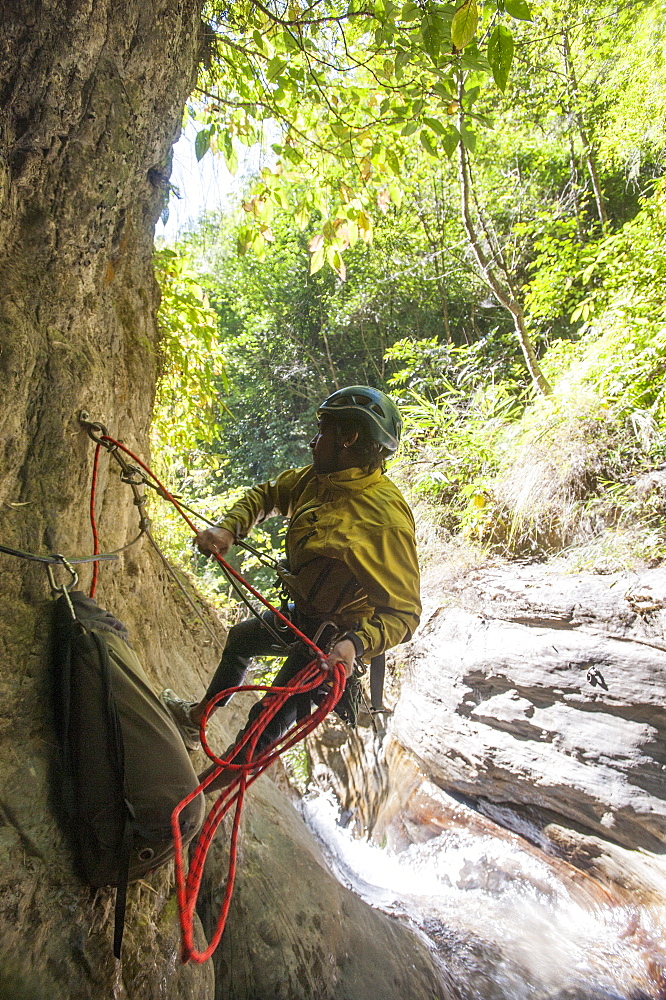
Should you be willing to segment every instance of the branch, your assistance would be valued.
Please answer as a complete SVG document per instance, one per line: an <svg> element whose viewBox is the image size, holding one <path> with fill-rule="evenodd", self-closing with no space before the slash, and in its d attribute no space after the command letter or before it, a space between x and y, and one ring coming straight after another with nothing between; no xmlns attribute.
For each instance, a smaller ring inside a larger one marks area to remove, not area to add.
<svg viewBox="0 0 666 1000"><path fill-rule="evenodd" d="M341 23L349 20L353 17L376 17L373 11L360 11L338 16L331 16L309 19L298 18L294 19L284 19L277 16L259 0L252 0L253 4L266 15L269 19L283 27L289 27L296 26L301 27L310 25L334 22ZM312 5L309 9L313 9L317 5Z"/></svg>

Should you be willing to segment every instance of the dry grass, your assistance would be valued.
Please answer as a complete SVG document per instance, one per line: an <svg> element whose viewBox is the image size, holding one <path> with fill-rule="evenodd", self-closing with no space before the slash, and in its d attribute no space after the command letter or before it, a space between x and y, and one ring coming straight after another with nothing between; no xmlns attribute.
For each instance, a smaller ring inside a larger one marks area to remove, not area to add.
<svg viewBox="0 0 666 1000"><path fill-rule="evenodd" d="M644 442L640 427L614 413L595 393L578 392L575 399L561 397L538 401L530 406L521 419L507 425L495 444L496 461L486 474L468 482L457 468L466 464L464 451L452 465L444 451L433 448L418 461L398 463L391 472L409 497L416 515L426 593L431 575L441 581L443 571L451 581L491 557L540 559L577 550L576 563L601 572L653 563L666 555L666 475L649 463L652 440ZM449 440L446 448L455 453L455 443Z"/></svg>
<svg viewBox="0 0 666 1000"><path fill-rule="evenodd" d="M603 530L605 523L601 505L590 504L590 499L603 494L605 481L614 479L621 471L621 443L628 449L632 444L614 421L604 413L593 416L569 418L556 414L543 426L527 427L492 484L494 515L486 540L496 545L501 543L511 552L523 555L553 552L573 544L587 541Z"/></svg>

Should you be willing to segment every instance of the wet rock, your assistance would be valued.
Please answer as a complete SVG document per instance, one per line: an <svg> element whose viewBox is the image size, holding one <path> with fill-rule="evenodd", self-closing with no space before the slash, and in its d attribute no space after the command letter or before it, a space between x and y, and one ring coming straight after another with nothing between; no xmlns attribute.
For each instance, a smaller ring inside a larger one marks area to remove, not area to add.
<svg viewBox="0 0 666 1000"><path fill-rule="evenodd" d="M666 570L654 569L639 575L563 574L538 565L472 572L459 583L447 606L434 609L407 651L409 668L393 720L392 736L415 754L427 773L442 787L486 803L490 809L516 809L515 816L529 815L536 828L555 821L632 849L641 848L663 855L666 845L666 639Z"/></svg>
<svg viewBox="0 0 666 1000"><path fill-rule="evenodd" d="M285 796L265 777L252 788L244 825L240 863L227 931L215 956L216 1000L425 1000L453 1000L458 994L445 985L446 977L420 938L408 927L370 907L333 878L312 835ZM227 837L218 837L213 845L198 910L207 934L211 933L219 914L227 868Z"/></svg>

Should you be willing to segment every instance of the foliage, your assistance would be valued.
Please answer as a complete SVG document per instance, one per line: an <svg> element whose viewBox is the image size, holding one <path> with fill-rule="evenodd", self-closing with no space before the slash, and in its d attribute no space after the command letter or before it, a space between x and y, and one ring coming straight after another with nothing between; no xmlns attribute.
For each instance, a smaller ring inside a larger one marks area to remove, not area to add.
<svg viewBox="0 0 666 1000"><path fill-rule="evenodd" d="M188 471L194 465L200 468L202 460L201 445L214 439L224 406L219 397L227 382L222 349L217 330L217 318L189 260L171 248L165 247L155 253L156 276L161 287L161 302L158 320L160 332L161 367L153 416L153 451L159 467L165 474L173 473L173 458Z"/></svg>
<svg viewBox="0 0 666 1000"><path fill-rule="evenodd" d="M487 487L498 468L502 455L505 434L521 411L521 405L505 384L491 385L477 391L471 396L449 384L448 389L435 400L409 389L401 401L401 410L405 419L402 460L412 466L409 473L404 473L414 496L427 496L436 508L438 523L452 534L465 529L476 535L486 506Z"/></svg>
<svg viewBox="0 0 666 1000"><path fill-rule="evenodd" d="M445 301L437 284L441 262L430 258L430 243L419 225L416 205L409 198L400 209L392 210L374 245L357 257L352 253L354 266L343 284L330 269L310 276L304 251L307 240L287 218L276 219L274 253L265 262L235 253L234 219L213 216L179 244L176 250L192 262L218 318L218 334L226 362L228 383L224 399L229 412L223 413L217 439L205 447L219 454L218 489L268 478L285 467L309 462L307 443L314 429L316 407L327 394L340 385L361 382L385 387L402 363L391 347L409 329L414 348L449 334L452 344L440 350L455 351L455 342L481 338L467 360L467 385L491 363L507 370L513 365L512 352L497 331L497 313L487 309L476 320L468 305L470 295L477 294L476 282L467 270L455 267L448 276Z"/></svg>
<svg viewBox="0 0 666 1000"><path fill-rule="evenodd" d="M514 384L504 381L473 393L456 374L454 359L460 362L470 349L454 351L432 342L398 343L392 350L408 363L396 378L401 384L418 383L422 395L406 405L407 440L423 468L409 479L416 494L429 495L442 525L505 552L536 555L583 543L610 531L626 540L631 529L634 552L652 558L666 547L666 516L660 480L650 480L650 471L666 457L664 378L666 367L666 295L664 250L665 194L660 184L652 197L643 200L640 213L616 232L579 247L564 226L561 239L543 240L530 294L557 317L558 307L572 313L581 333L577 340L557 340L543 358L544 368L554 385L550 399L532 402L522 413ZM430 362L436 356L449 381L445 395L433 396L432 389L443 384ZM617 550L623 565L629 555L609 542L589 549L590 557ZM506 403L506 413L489 408L489 387ZM581 301L589 304L583 325ZM539 300L539 288L551 291ZM576 263L562 268L562 260Z"/></svg>
<svg viewBox="0 0 666 1000"><path fill-rule="evenodd" d="M513 52L512 24L532 18L526 0L487 0L481 11L474 0L465 0L459 5L432 0L398 6L390 0L354 0L344 8L327 0L307 5L297 0L287 4L247 2L210 10L209 60L189 111L198 123L197 156L204 156L209 148L223 156L233 173L237 166L236 143L251 145L269 136L275 164L264 168L244 207L248 218L238 234L241 252L251 248L262 260L274 238L272 224L277 211L288 210L304 230L311 218L319 216L323 225L310 242L312 274L327 263L341 276L345 274L344 250L373 240L374 215L402 201L404 158L417 143L430 157L451 156L461 138L471 149L475 142L474 124L484 121L472 110L481 83L491 72L501 89L506 88Z"/></svg>
<svg viewBox="0 0 666 1000"><path fill-rule="evenodd" d="M665 191L656 177L662 168L664 134L637 104L660 108L666 88L662 64L663 12L654 5L615 7L597 0L583 10L571 0L541 4L532 22L520 20L529 10L516 0L500 14L493 6L354 2L343 12L329 3L281 9L244 2L214 17L211 29L211 61L190 109L200 126L197 154L220 153L232 167L238 145L264 138L265 165L245 191L237 214L210 218L176 247L216 328L214 343L226 365L227 383L214 375L215 394L223 390L227 412L213 407L214 431L191 428L170 448L187 453L174 464L180 485L223 509L230 491L308 461L307 444L317 403L337 385L364 381L395 392L406 414L405 446L394 472L405 478L415 498L430 501L442 526L505 552L540 555L642 520L652 534L640 551L657 551L661 520L658 489L647 501L636 485L664 457ZM528 331L554 393L548 403L533 401L511 320L492 295L475 251L480 248ZM451 158L462 135L466 152L472 237L460 219L460 166ZM177 357L187 339L178 332L164 347ZM646 66L651 57L652 78L632 79L632 66ZM270 528L261 544L278 549L279 530ZM190 392L179 395L201 416L206 410Z"/></svg>

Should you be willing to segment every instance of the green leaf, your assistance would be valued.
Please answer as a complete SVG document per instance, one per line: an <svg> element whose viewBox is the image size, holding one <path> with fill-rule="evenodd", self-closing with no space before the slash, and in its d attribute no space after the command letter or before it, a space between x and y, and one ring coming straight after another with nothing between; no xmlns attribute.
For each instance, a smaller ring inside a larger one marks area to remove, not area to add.
<svg viewBox="0 0 666 1000"><path fill-rule="evenodd" d="M305 205L300 205L297 209L294 216L294 220L299 230L302 231L307 227L310 219L310 213Z"/></svg>
<svg viewBox="0 0 666 1000"><path fill-rule="evenodd" d="M253 237L253 231L248 227L241 227L238 232L237 237L237 250L240 255L244 255L251 245Z"/></svg>
<svg viewBox="0 0 666 1000"><path fill-rule="evenodd" d="M394 176L400 176L402 168L400 161L396 153L392 150L387 150L386 155L386 162Z"/></svg>
<svg viewBox="0 0 666 1000"><path fill-rule="evenodd" d="M255 232L252 244L252 248L257 259L262 262L266 260L266 240L261 232Z"/></svg>
<svg viewBox="0 0 666 1000"><path fill-rule="evenodd" d="M310 265L310 274L312 275L318 272L324 266L325 260L325 251L323 247L312 254Z"/></svg>
<svg viewBox="0 0 666 1000"><path fill-rule="evenodd" d="M299 165L303 158L302 154L292 146L287 145L284 149L284 154L285 158L295 165Z"/></svg>
<svg viewBox="0 0 666 1000"><path fill-rule="evenodd" d="M487 53L488 58L496 85L501 91L505 91L507 84L514 51L514 42L512 32L505 26L499 23L494 29L488 42Z"/></svg>
<svg viewBox="0 0 666 1000"><path fill-rule="evenodd" d="M475 151L477 138L476 133L471 130L465 122L462 128L461 136L463 144L468 151L473 152Z"/></svg>
<svg viewBox="0 0 666 1000"><path fill-rule="evenodd" d="M388 184L389 193L392 203L399 209L401 206L404 193L400 185L393 181Z"/></svg>
<svg viewBox="0 0 666 1000"><path fill-rule="evenodd" d="M408 122L402 130L401 135L405 136L409 136L413 134L417 131L419 127L419 123L415 121L411 121L413 122Z"/></svg>
<svg viewBox="0 0 666 1000"><path fill-rule="evenodd" d="M284 29L282 33L283 42L286 50L292 52L299 52L300 50L297 41L289 30Z"/></svg>
<svg viewBox="0 0 666 1000"><path fill-rule="evenodd" d="M395 69L397 75L411 59L411 53L407 49L402 49L397 53L395 63Z"/></svg>
<svg viewBox="0 0 666 1000"><path fill-rule="evenodd" d="M446 153L447 157L451 157L457 148L461 137L458 129L451 125L447 130L442 139L442 145Z"/></svg>
<svg viewBox="0 0 666 1000"><path fill-rule="evenodd" d="M471 70L475 72L488 73L490 69L488 62L483 56L474 56L463 53L460 57L460 65L462 68Z"/></svg>
<svg viewBox="0 0 666 1000"><path fill-rule="evenodd" d="M399 18L403 21L411 21L420 17L422 11L418 4L412 2L408 2L403 7Z"/></svg>
<svg viewBox="0 0 666 1000"><path fill-rule="evenodd" d="M223 151L227 168L232 175L234 175L238 168L238 158L234 148L232 137L229 132L225 132L223 136Z"/></svg>
<svg viewBox="0 0 666 1000"><path fill-rule="evenodd" d="M272 197L282 210L288 210L290 206L286 192L282 188L278 187L272 191Z"/></svg>
<svg viewBox="0 0 666 1000"><path fill-rule="evenodd" d="M451 26L451 37L453 44L458 50L463 50L474 38L476 33L478 22L478 10L476 0L466 0L463 4L456 12L453 18ZM524 0L519 0L519 2L524 2Z"/></svg>
<svg viewBox="0 0 666 1000"><path fill-rule="evenodd" d="M432 141L430 134L426 130L422 130L420 134L420 141L422 146L428 154L436 158L439 156L438 152Z"/></svg>
<svg viewBox="0 0 666 1000"><path fill-rule="evenodd" d="M267 69L267 77L270 82L276 79L288 65L287 61L277 56L275 56L269 61Z"/></svg>
<svg viewBox="0 0 666 1000"><path fill-rule="evenodd" d="M198 130L195 140L195 154L198 162L199 162L209 149L210 147L210 131L207 129Z"/></svg>
<svg viewBox="0 0 666 1000"><path fill-rule="evenodd" d="M440 82L438 82L433 85L432 89L434 93L435 93L444 100L449 101L453 100L453 96L450 88Z"/></svg>
<svg viewBox="0 0 666 1000"><path fill-rule="evenodd" d="M434 132L438 135L443 136L447 133L447 127L437 119L430 117L424 117L423 122Z"/></svg>
<svg viewBox="0 0 666 1000"><path fill-rule="evenodd" d="M532 19L532 13L529 4L524 0L505 0L504 5L506 10L513 18L522 20L531 21Z"/></svg>
<svg viewBox="0 0 666 1000"><path fill-rule="evenodd" d="M438 18L432 15L428 15L422 20L421 32L424 48L433 61L436 62L439 55L441 40L440 22Z"/></svg>

